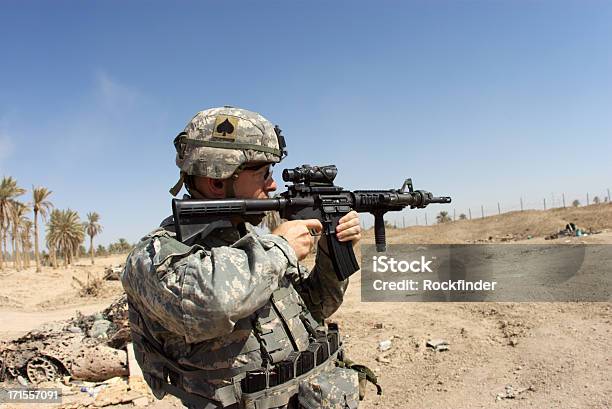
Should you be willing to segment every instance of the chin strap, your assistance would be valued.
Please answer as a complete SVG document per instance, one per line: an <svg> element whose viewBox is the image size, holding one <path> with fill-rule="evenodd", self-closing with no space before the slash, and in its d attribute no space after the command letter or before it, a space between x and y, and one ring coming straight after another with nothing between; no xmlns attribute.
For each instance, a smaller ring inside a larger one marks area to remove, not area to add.
<svg viewBox="0 0 612 409"><path fill-rule="evenodd" d="M176 196L178 194L182 187L185 181L185 173L181 171L180 174L179 180L177 182L169 191L170 192L172 196Z"/></svg>

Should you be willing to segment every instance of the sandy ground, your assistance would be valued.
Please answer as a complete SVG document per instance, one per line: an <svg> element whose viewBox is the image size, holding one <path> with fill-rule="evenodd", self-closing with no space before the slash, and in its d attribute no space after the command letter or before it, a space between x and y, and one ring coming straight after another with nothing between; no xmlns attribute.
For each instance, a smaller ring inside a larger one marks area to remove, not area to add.
<svg viewBox="0 0 612 409"><path fill-rule="evenodd" d="M121 284L117 281L105 281L104 287L99 297L79 297L78 289L73 276L86 283L89 273L90 279L103 276L106 268L118 265L124 262L126 255L115 255L96 258L95 265L91 265L90 258L82 258L73 265L66 268L61 267L56 269L49 267L42 267L42 271L37 273L34 266L20 271L16 271L10 268L0 271L0 341L19 337L34 328L46 322L66 319L72 316L78 311L87 314L101 310L108 306L122 291Z"/></svg>
<svg viewBox="0 0 612 409"><path fill-rule="evenodd" d="M612 303L363 303L360 296L360 273L353 276L343 305L331 320L339 323L343 333L348 357L373 369L384 389L383 396L377 396L374 387L370 387L361 408L612 408L612 354L609 344L612 327ZM480 220L461 221L440 225L388 230L388 243L453 243L500 242L512 237L511 243L612 243L612 205L600 205L562 210L514 212ZM118 265L126 256L97 258L94 267L85 257L67 269L44 268L40 274L31 269L18 272L8 269L0 272L0 339L12 339L48 321L68 318L78 310L87 313L102 309L121 293L121 285L115 281L106 281L101 297L81 298L72 284L72 275L84 281L88 275L102 275L105 267ZM562 238L552 241L544 240L544 236L556 232L571 221L586 229L602 230L602 233L586 237ZM433 338L441 338L449 342L449 351L435 352L426 346L426 341ZM167 398L152 405L156 408L179 407L177 399ZM391 350L378 352L378 343L384 340L391 340ZM365 233L364 242L372 242L372 230Z"/></svg>

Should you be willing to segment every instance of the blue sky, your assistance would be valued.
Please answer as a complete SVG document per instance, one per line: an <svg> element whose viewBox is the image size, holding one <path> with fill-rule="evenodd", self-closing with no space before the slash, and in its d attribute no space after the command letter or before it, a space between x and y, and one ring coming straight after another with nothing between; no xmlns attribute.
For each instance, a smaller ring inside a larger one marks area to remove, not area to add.
<svg viewBox="0 0 612 409"><path fill-rule="evenodd" d="M23 187L42 185L52 189L55 206L77 210L83 218L88 211L98 211L105 229L98 241L105 244L123 237L134 242L171 212L169 189L177 179L172 140L198 110L227 104L258 111L285 130L290 155L275 172L279 184L280 169L304 164L336 164L339 168L338 184L350 189L399 188L406 177L413 177L415 187L454 197L446 211L479 215L481 203L487 214L497 213L497 201L503 210L518 209L521 196L527 208L560 203L561 194L586 202L586 193L603 197L612 185L612 2L598 1L437 1L232 2L80 1L3 1L0 10L0 175L14 176ZM397 221L424 223L425 210L390 215ZM426 211L430 222L443 207L434 205Z"/></svg>

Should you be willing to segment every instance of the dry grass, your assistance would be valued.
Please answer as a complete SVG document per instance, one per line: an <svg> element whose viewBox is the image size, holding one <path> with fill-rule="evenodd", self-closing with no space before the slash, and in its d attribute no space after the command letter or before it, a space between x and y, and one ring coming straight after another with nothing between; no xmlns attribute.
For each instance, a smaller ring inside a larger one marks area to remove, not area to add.
<svg viewBox="0 0 612 409"><path fill-rule="evenodd" d="M563 229L567 223L572 222L585 231L592 229L597 231L612 228L612 204L602 204L563 209L515 211L473 220L459 220L452 222L427 226L416 226L399 229L387 229L387 242L391 244L404 243L468 243L502 237L511 236L519 240L530 237L543 237ZM364 241L368 243L373 242L373 229L368 229L364 235Z"/></svg>
<svg viewBox="0 0 612 409"><path fill-rule="evenodd" d="M96 297L100 295L104 286L104 279L99 277L93 277L93 279L88 271L86 281L84 282L78 278L74 276L72 277L73 281L73 287L77 289L80 297Z"/></svg>

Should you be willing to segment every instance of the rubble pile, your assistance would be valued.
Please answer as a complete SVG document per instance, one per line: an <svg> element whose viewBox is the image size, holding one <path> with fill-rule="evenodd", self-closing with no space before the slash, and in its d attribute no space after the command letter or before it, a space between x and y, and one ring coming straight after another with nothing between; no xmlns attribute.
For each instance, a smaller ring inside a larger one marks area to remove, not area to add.
<svg viewBox="0 0 612 409"><path fill-rule="evenodd" d="M145 382L141 371L135 359L130 337L127 300L124 294L103 311L88 316L77 312L76 316L66 321L48 324L11 342L0 342L0 382L18 385L25 388L54 388L59 390L62 396L64 408L102 407L130 403L134 406L148 406L154 399L151 391Z"/></svg>
<svg viewBox="0 0 612 409"><path fill-rule="evenodd" d="M593 228L585 229L578 228L575 223L567 223L564 229L560 230L556 233L553 233L545 237L545 240L553 240L557 239L561 237L578 237L592 235L601 233L601 231L595 231Z"/></svg>
<svg viewBox="0 0 612 409"><path fill-rule="evenodd" d="M111 280L118 281L120 278L120 274L122 271L125 265L121 264L119 266L109 267L105 269L103 279L106 280Z"/></svg>
<svg viewBox="0 0 612 409"><path fill-rule="evenodd" d="M52 382L67 376L74 380L100 381L119 376L128 376L128 369L126 347L130 340L127 303L125 295L114 302L102 312L86 316L79 313L73 318L65 322L54 323L33 331L14 341L0 343L0 381L22 378L32 383Z"/></svg>

